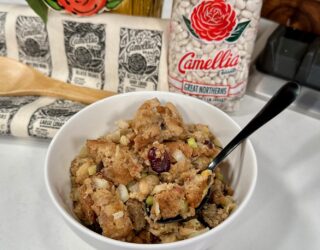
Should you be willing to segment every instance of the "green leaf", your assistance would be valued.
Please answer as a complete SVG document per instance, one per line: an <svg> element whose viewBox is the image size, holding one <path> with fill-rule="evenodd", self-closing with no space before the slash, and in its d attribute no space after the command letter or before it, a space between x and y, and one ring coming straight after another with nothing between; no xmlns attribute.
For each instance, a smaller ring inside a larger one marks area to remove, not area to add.
<svg viewBox="0 0 320 250"><path fill-rule="evenodd" d="M189 19L187 17L183 16L182 16L187 28L188 28L189 31L194 37L199 38L199 37L194 30L191 25L191 23Z"/></svg>
<svg viewBox="0 0 320 250"><path fill-rule="evenodd" d="M63 9L57 2L56 0L44 0L47 4L48 5L53 9L55 10L59 10L58 11Z"/></svg>
<svg viewBox="0 0 320 250"><path fill-rule="evenodd" d="M237 41L244 31L251 21L251 20L243 22L237 24L236 28L235 28L231 34L231 35L225 40L229 42L233 42Z"/></svg>
<svg viewBox="0 0 320 250"><path fill-rule="evenodd" d="M120 3L124 0L108 0L106 5L108 9L112 9L116 8L119 4L122 4Z"/></svg>
<svg viewBox="0 0 320 250"><path fill-rule="evenodd" d="M43 21L45 24L47 21L48 11L48 7L46 5L42 0L41 1L37 0L26 0L30 7L34 10L36 14L40 16L40 17Z"/></svg>

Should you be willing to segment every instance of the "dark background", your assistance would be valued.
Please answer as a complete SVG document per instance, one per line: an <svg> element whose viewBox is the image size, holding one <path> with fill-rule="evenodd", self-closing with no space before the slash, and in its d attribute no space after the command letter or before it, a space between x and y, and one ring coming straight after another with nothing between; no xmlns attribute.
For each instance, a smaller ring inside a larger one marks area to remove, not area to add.
<svg viewBox="0 0 320 250"><path fill-rule="evenodd" d="M308 32L316 33L316 34L320 35L320 0L264 0L262 11L262 17L272 20L284 25Z"/></svg>

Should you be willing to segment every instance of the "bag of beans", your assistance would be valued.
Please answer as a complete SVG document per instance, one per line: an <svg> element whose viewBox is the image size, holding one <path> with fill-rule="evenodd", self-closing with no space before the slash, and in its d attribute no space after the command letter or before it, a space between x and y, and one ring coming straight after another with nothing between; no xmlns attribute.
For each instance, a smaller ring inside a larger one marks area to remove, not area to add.
<svg viewBox="0 0 320 250"><path fill-rule="evenodd" d="M262 0L173 0L173 6L170 27L169 60L169 86L171 91L193 96L208 102L218 107L227 112L232 112L238 110L240 98L244 95L248 78L249 64L255 41L262 3Z"/></svg>

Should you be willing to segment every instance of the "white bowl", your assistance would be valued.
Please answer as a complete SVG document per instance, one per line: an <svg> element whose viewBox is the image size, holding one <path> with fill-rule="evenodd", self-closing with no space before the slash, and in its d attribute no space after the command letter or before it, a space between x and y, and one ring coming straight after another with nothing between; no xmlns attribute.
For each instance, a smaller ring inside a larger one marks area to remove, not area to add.
<svg viewBox="0 0 320 250"><path fill-rule="evenodd" d="M229 165L224 169L227 173L229 181L235 192L234 197L238 205L237 209L223 222L213 229L203 234L190 239L172 243L158 244L135 244L118 241L100 235L88 229L79 222L72 211L72 203L69 196L70 192L70 182L69 169L72 159L76 156L87 139L93 139L115 129L115 121L122 119L131 119L139 106L146 100L156 97L162 102L171 102L176 105L183 117L185 122L208 124L212 132L220 139L222 145L226 145L240 130L239 126L226 114L217 108L195 98L178 94L163 92L135 92L113 96L97 102L85 108L71 118L59 131L53 139L49 147L45 163L45 175L46 187L54 205L70 227L79 237L97 249L126 250L130 249L143 250L147 249L160 250L204 250L216 245L223 239L232 239L232 223L241 215L253 192L257 177L257 165L255 153L252 144L248 140L236 149L228 158Z"/></svg>

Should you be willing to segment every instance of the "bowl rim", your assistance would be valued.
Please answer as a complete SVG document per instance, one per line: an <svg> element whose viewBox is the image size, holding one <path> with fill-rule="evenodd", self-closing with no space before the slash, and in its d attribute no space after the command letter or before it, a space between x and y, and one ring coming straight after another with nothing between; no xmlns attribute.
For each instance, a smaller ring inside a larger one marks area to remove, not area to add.
<svg viewBox="0 0 320 250"><path fill-rule="evenodd" d="M102 105L110 100L119 99L134 95L135 96L142 96L154 94L154 97L162 98L168 95L182 99L187 99L209 107L222 115L240 131L241 127L226 113L220 109L206 102L194 97L171 92L159 91L140 91L136 92L123 93L102 99L94 103L87 106L71 117L58 131L51 141L46 154L45 161L45 167L44 171L45 185L51 201L62 216L64 220L74 227L82 233L89 236L95 240L117 247L124 247L137 250L144 249L164 249L167 247L182 247L206 239L210 236L212 236L231 224L238 216L247 205L252 196L256 186L258 171L256 154L250 139L246 139L246 145L248 152L250 152L252 156L253 172L253 177L249 189L244 198L240 206L233 212L220 224L216 227L211 229L204 233L189 239L169 243L153 244L147 244L133 243L112 239L94 232L83 225L66 211L58 202L55 197L53 190L53 186L49 174L49 162L52 150L57 142L65 127L67 126L84 113L89 111L97 106ZM81 240L85 240L81 236Z"/></svg>

